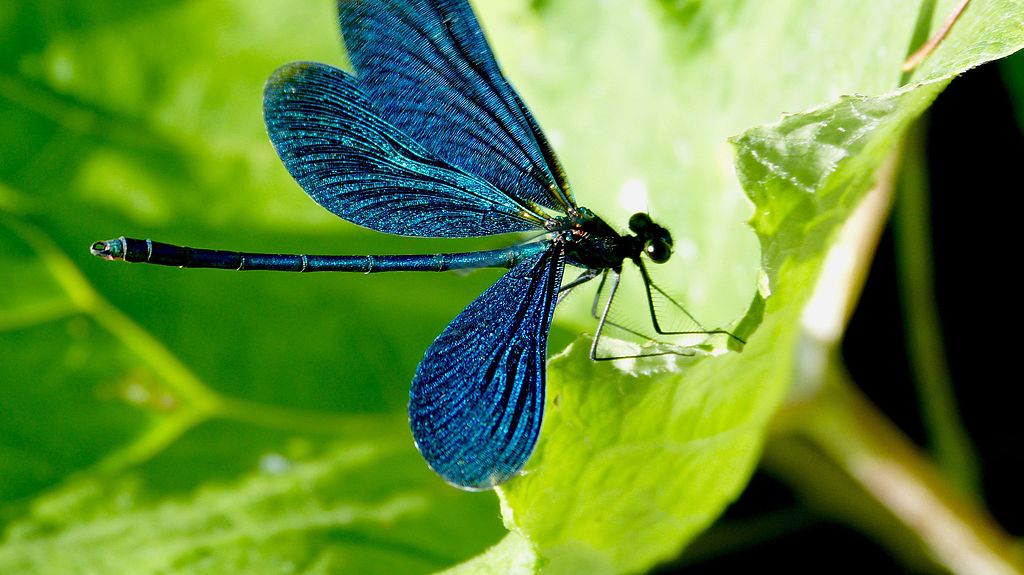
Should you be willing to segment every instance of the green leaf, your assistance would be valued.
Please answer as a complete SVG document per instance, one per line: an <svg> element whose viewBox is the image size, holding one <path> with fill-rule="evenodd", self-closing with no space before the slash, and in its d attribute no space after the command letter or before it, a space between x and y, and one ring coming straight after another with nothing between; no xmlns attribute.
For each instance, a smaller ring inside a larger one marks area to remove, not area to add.
<svg viewBox="0 0 1024 575"><path fill-rule="evenodd" d="M669 70L694 79L711 66L702 59L717 56L730 47L745 58L730 63L728 78L703 87L725 95L675 113L690 114L717 128L691 141L707 140L708 149L726 138L732 117L755 118L765 103L779 111L807 106L809 95L824 103L769 125L752 128L735 138L739 179L756 208L751 223L761 243L763 276L758 294L738 329L749 340L743 352L659 365L644 362L618 369L588 361L585 341L549 364L551 402L540 446L523 477L507 484L506 522L530 539L549 573L638 571L677 554L682 546L708 525L743 486L756 460L769 418L803 367L798 364L809 300L837 232L872 185L884 161L892 154L905 127L925 109L953 76L988 60L1006 55L1024 46L1024 3L978 2L971 6L944 44L917 73L923 80L896 88L899 65L908 46L913 18L897 16L905 3L828 5L828 22L843 24L833 31L820 18L821 5L789 3L792 12L766 13L779 3L763 3L763 12L752 6L691 6L687 16L729 22L728 30L713 36L682 65L665 50L659 59L640 58L627 74ZM647 38L667 35L673 22L640 31L629 18L598 19L579 26L598 38ZM846 60L825 73L806 69L802 78L784 78L789 65L809 57L827 59L831 53L846 53ZM778 84L751 97L740 86L758 76L757 67L781 73ZM669 124L683 131L685 120L672 125L673 108L659 107L659 128ZM876 44L866 51L850 36L870 30ZM842 86L841 91L823 92L822 85ZM578 70L573 71L594 78L598 70ZM940 4L934 18L945 17Z"/></svg>
<svg viewBox="0 0 1024 575"><path fill-rule="evenodd" d="M428 471L411 443L404 413L409 381L424 350L449 320L498 275L493 270L461 276L282 277L111 265L87 254L90 242L126 234L202 246L283 252L390 253L493 248L510 238L440 242L393 238L346 225L310 202L282 168L264 134L260 112L262 84L275 67L297 59L344 65L331 2L147 1L127 4L103 0L66 6L24 1L2 5L0 45L0 132L8 134L0 166L0 396L0 572L426 572L457 565L453 571L639 571L674 555L738 494L755 463L767 422L792 382L804 308L836 230L856 205L904 128L954 74L1021 47L1021 2L975 0L939 49L901 90L899 64L910 48L920 13L934 29L954 0L915 5L904 2L693 2L599 3L563 0L474 2L500 61L558 149L580 201L620 228L634 210L647 209L674 233L677 251L656 277L708 326L731 325L750 341L742 353L661 361L592 364L583 339L551 361L548 412L540 446L523 476L502 491L505 540L493 496L456 492ZM594 326L587 295L572 297L556 316L552 351ZM639 279L628 269L620 314L641 322Z"/></svg>
<svg viewBox="0 0 1024 575"><path fill-rule="evenodd" d="M470 560L443 571L443 575L517 575L534 573L537 568L537 558L529 542L521 536L514 532L510 532L505 538L482 554Z"/></svg>
<svg viewBox="0 0 1024 575"><path fill-rule="evenodd" d="M536 544L553 572L571 572L583 564L589 572L635 571L678 554L679 547L704 529L739 492L755 465L770 417L794 379L803 330L800 322L834 233L872 183L874 171L894 145L900 129L929 103L943 84L929 84L892 97L846 99L824 109L789 117L775 126L752 129L737 139L740 171L759 210L753 222L763 241L768 297L760 327L750 336L743 352L676 362L659 368L646 362L617 371L589 361L583 345L549 364L550 389L557 402L546 418L543 443L528 466L528 475L508 484L509 520ZM819 151L823 157L818 172L807 167ZM814 133L816 144L807 144L806 133ZM556 485L573 485L571 490L557 490Z"/></svg>
<svg viewBox="0 0 1024 575"><path fill-rule="evenodd" d="M160 457L135 472L104 481L97 477L75 481L34 503L29 520L12 525L0 561L3 572L110 573L184 572L211 573L277 573L300 570L373 573L424 572L449 564L480 544L479 538L455 528L446 530L434 524L433 515L452 504L472 518L484 508L469 509L456 503L457 494L442 492L429 483L434 479L419 471L419 462L403 454L407 442L373 436L322 449L314 443L303 445L295 437L281 443L280 451L267 451L259 458L259 466L224 481L213 480L236 462L239 454L258 444L264 449L278 441L259 430L230 424L197 429ZM201 469L204 487L175 496L161 473L172 472L172 482L181 478L174 465ZM385 466L400 480L405 472L424 481L420 485L379 478L377 466ZM209 446L223 444L217 463L196 458L213 456Z"/></svg>

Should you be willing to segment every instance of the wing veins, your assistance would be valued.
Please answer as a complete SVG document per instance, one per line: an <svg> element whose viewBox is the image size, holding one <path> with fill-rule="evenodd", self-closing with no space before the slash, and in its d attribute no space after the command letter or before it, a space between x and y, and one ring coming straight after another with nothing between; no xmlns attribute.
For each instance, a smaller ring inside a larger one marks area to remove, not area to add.
<svg viewBox="0 0 1024 575"><path fill-rule="evenodd" d="M543 418L545 374L543 363L546 353L547 336L564 262L564 253L555 247L517 265L466 308L434 342L417 371L410 397L410 419L417 445L433 469L450 482L467 489L486 489L514 475L526 463L536 444Z"/></svg>
<svg viewBox="0 0 1024 575"><path fill-rule="evenodd" d="M531 160L529 171L505 150L483 137L487 134L472 132L464 132L467 137L477 142L485 149L492 154L503 158L519 172L523 174L545 189L555 183L541 181L542 174ZM432 111L425 110L419 112L423 117L442 119L448 119L445 115ZM457 104L464 117L468 117L471 110L464 107L462 102L452 102ZM518 202L526 202L526 198L510 197ZM498 137L490 127L487 131L493 136ZM501 134L508 137L513 137L508 132L502 131ZM492 125L487 122L487 126Z"/></svg>
<svg viewBox="0 0 1024 575"><path fill-rule="evenodd" d="M354 77L327 65L311 63L296 63L280 68L268 83L265 100L268 131L280 156L291 173L313 199L337 215L354 223L389 233L440 237L488 235L541 227L544 217L481 177L469 174L437 157L406 134L380 117L369 99L364 96ZM500 214L504 219L489 225L485 222L489 213ZM402 201L419 197L415 209ZM372 197L371 191L387 190L379 197ZM445 212L440 208L447 208L452 217L437 217ZM394 209L379 209L388 204Z"/></svg>
<svg viewBox="0 0 1024 575"><path fill-rule="evenodd" d="M530 122L520 98L503 74L494 60L494 76L489 71L481 69L485 64L472 57L468 50L450 24L451 18L445 18L438 7L430 4L441 18L441 22L453 45L457 47L464 60L477 75L490 89L492 93L503 105L507 113L516 118L528 128L530 135L534 137L534 144L540 149L540 144L536 140L534 122ZM516 138L517 145L530 162L533 168L541 172L540 176L544 181L545 186L556 184L553 175L544 169L548 166L538 166L531 156ZM513 105L495 82L501 82L512 95L515 101ZM476 22L477 28L483 36L482 27ZM559 198L553 197L558 203L562 203ZM543 157L547 160L546 154L541 150ZM469 17L475 20L475 16L470 13Z"/></svg>
<svg viewBox="0 0 1024 575"><path fill-rule="evenodd" d="M539 386L534 386L533 390L526 389L526 385L520 386L515 409L511 412L511 416L508 427L505 433L505 439L509 440L514 431L518 428L519 422L524 413L524 408L527 397L531 391L535 392ZM557 290L552 281L556 275L553 270L549 270L548 277L549 279L547 284L542 288L551 295L544 299L545 307L542 313L542 317L550 317L551 307L551 303L555 298L553 294ZM560 265L563 256L560 251L558 255L552 254L552 266ZM529 349L524 348L518 358L529 352ZM538 281L531 284L531 290L536 290ZM536 301L533 297L527 297L525 301ZM543 386L545 382L542 375L542 380L538 383ZM534 357L527 356L527 359L532 362ZM521 324L521 320L516 327L517 331ZM517 367L519 362L515 362ZM527 369L527 373L531 370Z"/></svg>
<svg viewBox="0 0 1024 575"><path fill-rule="evenodd" d="M487 123L488 131L495 136L494 127L511 140L530 165L531 169L527 170L517 162L511 162L510 165L546 190L552 185L556 184L553 177L549 179L545 177L546 170L537 165L518 137L503 128L504 122L476 95L480 92L474 88L470 80L464 76L458 74L459 69L458 62L452 60L447 52L434 41L433 37L420 27L403 11L399 13L400 20L420 35L447 66L439 76L460 100L467 100L476 107L476 111L483 111L491 121ZM512 117L519 121L523 120L521 108L513 111L487 75L480 73L471 58L466 57L464 62L469 64L468 69L472 70ZM447 34L455 40L453 44L463 56L467 56L465 49L442 18L441 22ZM406 55L431 69L437 70L421 55L409 51ZM526 127L532 137L534 132L527 122ZM416 77L404 76L416 80Z"/></svg>

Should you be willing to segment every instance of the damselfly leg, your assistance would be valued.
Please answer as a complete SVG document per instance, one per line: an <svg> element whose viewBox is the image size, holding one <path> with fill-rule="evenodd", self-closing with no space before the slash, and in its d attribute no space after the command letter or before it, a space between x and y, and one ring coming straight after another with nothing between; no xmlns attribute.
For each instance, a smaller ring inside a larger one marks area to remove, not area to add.
<svg viewBox="0 0 1024 575"><path fill-rule="evenodd" d="M661 341L651 335L610 320L609 316L621 282L621 272L607 268L603 273L591 307L591 315L599 321L590 350L590 358L595 361L608 361L670 355L688 356L696 354L693 346L677 345ZM745 342L727 330L718 329L710 330L706 329L675 299L654 283L642 262L639 267L644 284L651 323L658 335L666 336L685 335L706 335L725 334L735 339L741 343ZM636 354L603 356L599 355L600 343L606 325L638 337L653 344L657 347ZM697 328L685 330L667 330L662 328L654 301L654 293L659 294L680 311ZM598 311L606 285L609 285L608 295L600 312Z"/></svg>

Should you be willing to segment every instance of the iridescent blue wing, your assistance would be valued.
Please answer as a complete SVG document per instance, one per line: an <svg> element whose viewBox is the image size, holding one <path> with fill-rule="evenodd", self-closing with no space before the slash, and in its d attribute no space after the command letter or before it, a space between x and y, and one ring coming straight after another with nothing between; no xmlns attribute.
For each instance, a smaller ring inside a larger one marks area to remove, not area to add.
<svg viewBox="0 0 1024 575"><path fill-rule="evenodd" d="M338 2L343 40L361 86L386 119L442 159L484 179L510 195L564 212L574 203L567 178L539 126L499 68L469 4L464 0L342 0Z"/></svg>
<svg viewBox="0 0 1024 575"><path fill-rule="evenodd" d="M395 127L380 118L351 75L330 66L314 63L293 63L280 68L268 81L264 97L264 113L267 129L274 146L289 172L317 203L350 222L387 233L411 236L438 237L469 237L538 229L543 220L488 182L456 168L432 154Z"/></svg>
<svg viewBox="0 0 1024 575"><path fill-rule="evenodd" d="M521 469L531 454L540 431L545 399L545 362L548 333L563 270L563 253L556 249L550 249L515 266L457 316L428 349L413 380L409 407L410 421L416 444L431 468L451 484L464 489L488 489L508 479Z"/></svg>

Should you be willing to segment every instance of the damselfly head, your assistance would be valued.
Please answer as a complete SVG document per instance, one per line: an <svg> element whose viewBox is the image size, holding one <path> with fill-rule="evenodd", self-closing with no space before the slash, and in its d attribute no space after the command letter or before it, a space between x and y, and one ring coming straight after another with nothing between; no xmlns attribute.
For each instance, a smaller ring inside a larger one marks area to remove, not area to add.
<svg viewBox="0 0 1024 575"><path fill-rule="evenodd" d="M635 213L629 220L629 227L643 243L643 251L653 263L663 263L670 259L673 241L667 229L653 222L647 213Z"/></svg>

